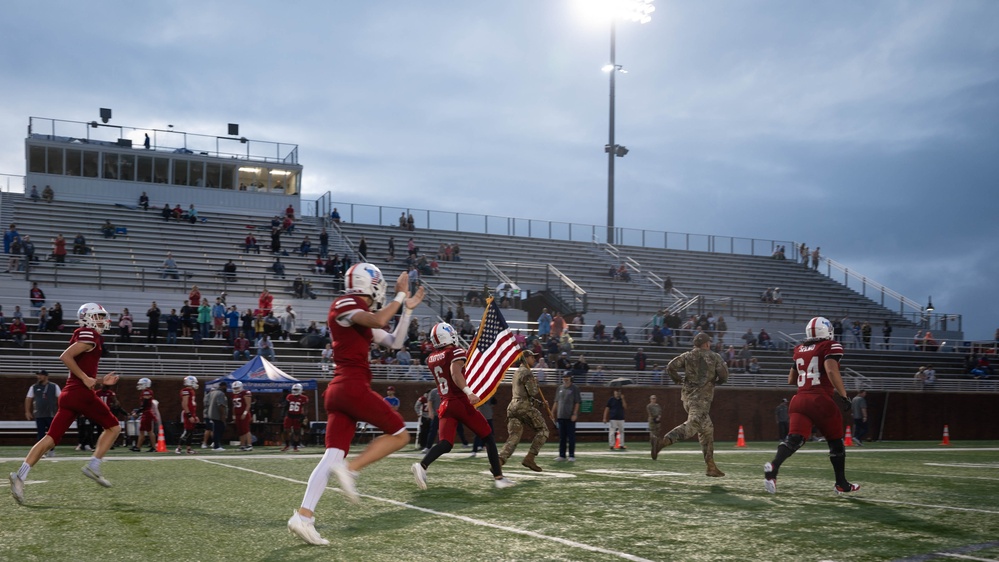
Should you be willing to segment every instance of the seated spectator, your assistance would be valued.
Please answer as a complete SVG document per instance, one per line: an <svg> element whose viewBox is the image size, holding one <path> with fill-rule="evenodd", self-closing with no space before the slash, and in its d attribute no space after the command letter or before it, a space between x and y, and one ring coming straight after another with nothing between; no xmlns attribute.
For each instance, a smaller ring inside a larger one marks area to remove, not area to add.
<svg viewBox="0 0 999 562"><path fill-rule="evenodd" d="M305 290L305 283L303 278L300 274L293 282L293 295L297 298L304 298Z"/></svg>
<svg viewBox="0 0 999 562"><path fill-rule="evenodd" d="M105 238L116 238L115 227L108 218L101 227L101 230Z"/></svg>
<svg viewBox="0 0 999 562"><path fill-rule="evenodd" d="M184 212L180 204L177 204L172 210L172 215L175 220L181 221L184 215Z"/></svg>
<svg viewBox="0 0 999 562"><path fill-rule="evenodd" d="M584 356L580 355L574 363L573 362L568 371L574 378L574 380L581 381L587 380L590 368Z"/></svg>
<svg viewBox="0 0 999 562"><path fill-rule="evenodd" d="M26 338L28 330L27 326L20 317L14 317L9 328L9 332L13 341L16 346L21 348L25 347Z"/></svg>
<svg viewBox="0 0 999 562"><path fill-rule="evenodd" d="M311 250L311 242L308 235L305 236L300 244L298 252L301 256L306 257Z"/></svg>
<svg viewBox="0 0 999 562"><path fill-rule="evenodd" d="M282 222L281 229L289 235L293 235L294 230L295 226L294 221L292 217L288 217L286 216Z"/></svg>
<svg viewBox="0 0 999 562"><path fill-rule="evenodd" d="M313 273L320 275L324 274L326 269L324 261L322 255L318 255L313 265Z"/></svg>
<svg viewBox="0 0 999 562"><path fill-rule="evenodd" d="M164 202L164 205L161 211L161 216L164 221L168 221L171 217L173 213L168 204Z"/></svg>
<svg viewBox="0 0 999 562"><path fill-rule="evenodd" d="M753 333L751 328L749 328L746 333L742 335L741 339L743 339L746 346L751 347L755 347L757 343L757 338Z"/></svg>
<svg viewBox="0 0 999 562"><path fill-rule="evenodd" d="M161 278L165 278L169 276L175 279L179 279L179 273L177 265L172 256L172 252L168 252L167 256L162 265L161 274Z"/></svg>
<svg viewBox="0 0 999 562"><path fill-rule="evenodd" d="M285 277L285 267L283 263L281 263L280 257L276 257L274 263L268 268L273 272L275 276L280 276L283 280Z"/></svg>
<svg viewBox="0 0 999 562"><path fill-rule="evenodd" d="M916 333L913 338L913 349L916 351L922 351L924 342L923 333L920 329Z"/></svg>
<svg viewBox="0 0 999 562"><path fill-rule="evenodd" d="M932 365L927 365L924 372L925 380L925 385L931 387L935 384L936 380L936 372Z"/></svg>
<svg viewBox="0 0 999 562"><path fill-rule="evenodd" d="M81 233L78 233L74 239L73 244L73 248L72 253L75 255L85 255L90 252L90 248L87 246L85 238Z"/></svg>
<svg viewBox="0 0 999 562"><path fill-rule="evenodd" d="M33 185L30 191L29 196L32 201L36 202L40 201L40 197L39 193L37 189L37 186Z"/></svg>
<svg viewBox="0 0 999 562"><path fill-rule="evenodd" d="M727 367L731 370L735 370L738 364L738 360L737 355L734 349L734 346L730 345L725 351L722 355Z"/></svg>
<svg viewBox="0 0 999 562"><path fill-rule="evenodd" d="M331 211L330 216L332 222L336 223L340 223L341 221L341 217L339 213L337 208L335 208Z"/></svg>
<svg viewBox="0 0 999 562"><path fill-rule="evenodd" d="M400 215L398 222L398 225L400 229L406 229L407 223L406 218L404 210Z"/></svg>
<svg viewBox="0 0 999 562"><path fill-rule="evenodd" d="M598 320L593 328L593 337L594 341L601 342L606 341L610 341L610 338L605 334L605 330L606 326L602 322L601 320Z"/></svg>
<svg viewBox="0 0 999 562"><path fill-rule="evenodd" d="M761 329L757 337L757 347L761 349L767 349L776 350L776 345L772 341L771 336L767 333L765 329Z"/></svg>
<svg viewBox="0 0 999 562"><path fill-rule="evenodd" d="M925 351L934 352L938 351L940 346L933 336L932 332L927 331L924 337L923 348Z"/></svg>
<svg viewBox="0 0 999 562"><path fill-rule="evenodd" d="M440 275L440 269L438 261L434 259L430 259L429 265L430 271L432 275Z"/></svg>
<svg viewBox="0 0 999 562"><path fill-rule="evenodd" d="M760 374L761 372L759 364L757 358L754 357L750 359L749 364L747 368L747 372L751 374Z"/></svg>
<svg viewBox="0 0 999 562"><path fill-rule="evenodd" d="M273 344L269 335L264 334L256 342L257 355L269 360L273 360L275 356Z"/></svg>
<svg viewBox="0 0 999 562"><path fill-rule="evenodd" d="M660 330L661 338L662 342L667 346L672 347L676 345L675 337L674 332L668 325L664 325Z"/></svg>
<svg viewBox="0 0 999 562"><path fill-rule="evenodd" d="M982 355L978 361L977 369L982 372L984 377L989 377L994 376L994 371L990 364L989 358L985 355Z"/></svg>
<svg viewBox="0 0 999 562"><path fill-rule="evenodd" d="M249 350L250 344L249 340L246 339L244 331L240 331L238 336L233 343L233 360L250 360L250 355Z"/></svg>
<svg viewBox="0 0 999 562"><path fill-rule="evenodd" d="M456 243L451 245L451 261L457 262L461 262L460 250L460 246Z"/></svg>
<svg viewBox="0 0 999 562"><path fill-rule="evenodd" d="M743 372L746 372L750 363L754 358L751 349L749 345L744 345L742 349L738 355L738 361Z"/></svg>
<svg viewBox="0 0 999 562"><path fill-rule="evenodd" d="M767 288L761 295L760 300L765 303L772 303L772 288Z"/></svg>
<svg viewBox="0 0 999 562"><path fill-rule="evenodd" d="M184 218L192 224L197 223L198 219L198 213L194 205L191 204Z"/></svg>
<svg viewBox="0 0 999 562"><path fill-rule="evenodd" d="M226 282L237 282L236 271L237 273L237 267L231 259L223 266L223 277Z"/></svg>
<svg viewBox="0 0 999 562"><path fill-rule="evenodd" d="M294 205L289 204L284 213L285 216L294 220L295 216L295 212L293 206Z"/></svg>
<svg viewBox="0 0 999 562"><path fill-rule="evenodd" d="M559 340L559 346L558 344L559 351L565 354L572 354L574 341L568 333L563 333Z"/></svg>
<svg viewBox="0 0 999 562"><path fill-rule="evenodd" d="M408 232L409 231L414 231L415 229L415 223L413 215L410 212L407 216L406 223Z"/></svg>
<svg viewBox="0 0 999 562"><path fill-rule="evenodd" d="M775 287L772 292L771 297L771 302L774 304L782 304L783 302L779 287Z"/></svg>
<svg viewBox="0 0 999 562"><path fill-rule="evenodd" d="M927 368L924 366L920 366L914 376L915 386L921 390L925 389L926 376L925 372Z"/></svg>
<svg viewBox="0 0 999 562"><path fill-rule="evenodd" d="M41 199L48 203L53 202L54 198L54 192L50 185L46 185L42 192Z"/></svg>
<svg viewBox="0 0 999 562"><path fill-rule="evenodd" d="M631 282L631 276L625 264L621 264L619 268L617 269L616 274L616 279L627 282Z"/></svg>
<svg viewBox="0 0 999 562"><path fill-rule="evenodd" d="M634 366L634 370L639 371L644 371L647 365L648 356L644 353L644 349L639 347L633 357Z"/></svg>
<svg viewBox="0 0 999 562"><path fill-rule="evenodd" d="M630 342L627 336L627 332L622 323L618 322L615 328L612 333L612 342L619 342L625 344L629 344Z"/></svg>
<svg viewBox="0 0 999 562"><path fill-rule="evenodd" d="M256 237L251 233L247 235L244 241L244 253L249 253L252 249L256 254L260 254L260 249Z"/></svg>
<svg viewBox="0 0 999 562"><path fill-rule="evenodd" d="M144 190L139 198L138 206L144 211L148 211L149 205L149 198L146 192Z"/></svg>
<svg viewBox="0 0 999 562"><path fill-rule="evenodd" d="M41 332L45 332L49 330L47 330L49 315L47 307L42 306L39 311L38 324L35 331Z"/></svg>

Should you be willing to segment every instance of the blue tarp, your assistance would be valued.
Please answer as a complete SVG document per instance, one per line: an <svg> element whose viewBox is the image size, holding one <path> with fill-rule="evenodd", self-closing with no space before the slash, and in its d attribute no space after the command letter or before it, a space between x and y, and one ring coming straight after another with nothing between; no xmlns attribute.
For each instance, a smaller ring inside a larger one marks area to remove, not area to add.
<svg viewBox="0 0 999 562"><path fill-rule="evenodd" d="M288 375L260 356L256 356L246 364L238 368L228 375L209 381L205 386L209 386L224 382L231 388L232 382L239 381L243 383L245 388L253 392L285 392L290 390L292 385L297 383L302 385L304 390L317 390L317 384L315 380L298 380Z"/></svg>

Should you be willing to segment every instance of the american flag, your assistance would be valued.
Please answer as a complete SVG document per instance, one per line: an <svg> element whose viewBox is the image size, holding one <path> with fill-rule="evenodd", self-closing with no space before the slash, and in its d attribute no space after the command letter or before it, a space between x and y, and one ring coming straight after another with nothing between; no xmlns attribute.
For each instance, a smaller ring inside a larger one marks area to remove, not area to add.
<svg viewBox="0 0 999 562"><path fill-rule="evenodd" d="M468 351L468 357L464 372L467 385L480 399L476 407L486 402L495 392L509 367L517 360L522 351L497 305L489 298L477 333Z"/></svg>

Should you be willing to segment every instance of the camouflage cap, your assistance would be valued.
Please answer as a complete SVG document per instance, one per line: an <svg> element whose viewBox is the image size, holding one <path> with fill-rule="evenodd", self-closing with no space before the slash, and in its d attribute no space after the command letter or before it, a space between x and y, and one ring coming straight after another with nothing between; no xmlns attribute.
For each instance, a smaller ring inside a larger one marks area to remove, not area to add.
<svg viewBox="0 0 999 562"><path fill-rule="evenodd" d="M693 347L700 347L706 343L711 343L711 336L705 333L701 332L696 335L693 340Z"/></svg>

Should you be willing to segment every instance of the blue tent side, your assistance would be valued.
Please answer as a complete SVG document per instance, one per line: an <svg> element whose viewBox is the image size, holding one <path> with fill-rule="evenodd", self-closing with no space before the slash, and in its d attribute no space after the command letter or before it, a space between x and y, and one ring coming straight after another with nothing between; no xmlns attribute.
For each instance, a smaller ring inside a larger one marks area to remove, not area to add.
<svg viewBox="0 0 999 562"><path fill-rule="evenodd" d="M304 390L316 390L318 385L315 379L299 380L288 375L260 356L256 357L227 375L210 381L205 386L209 386L224 382L231 387L231 383L238 381L242 382L245 388L253 392L282 392L290 390L291 386L297 383L302 385Z"/></svg>

